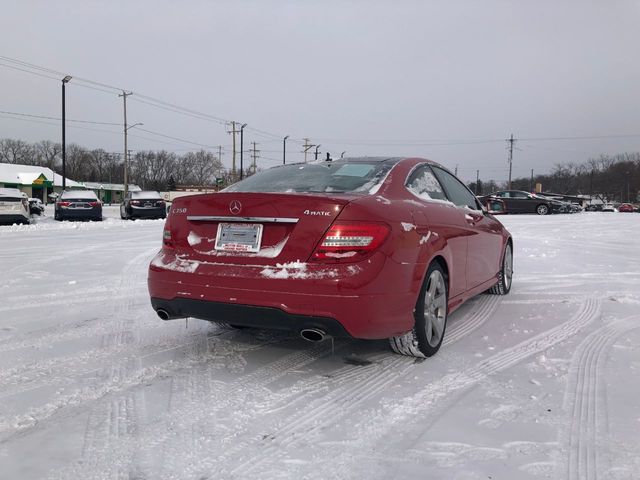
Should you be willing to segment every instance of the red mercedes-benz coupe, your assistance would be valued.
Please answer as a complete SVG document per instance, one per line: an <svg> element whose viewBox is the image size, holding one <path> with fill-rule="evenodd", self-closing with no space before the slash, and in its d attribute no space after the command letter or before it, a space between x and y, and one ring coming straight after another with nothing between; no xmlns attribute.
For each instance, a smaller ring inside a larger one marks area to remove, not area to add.
<svg viewBox="0 0 640 480"><path fill-rule="evenodd" d="M414 158L354 158L316 163L294 164L276 167L254 175L218 193L181 197L174 201L164 228L162 249L150 263L148 283L152 306L162 320L190 317L242 326L291 330L311 341L321 341L327 336L373 339L389 338L394 352L426 358L437 352L445 335L447 315L468 299L482 292L508 294L512 279L512 238L502 224L483 208L471 191L448 170L429 160Z"/></svg>

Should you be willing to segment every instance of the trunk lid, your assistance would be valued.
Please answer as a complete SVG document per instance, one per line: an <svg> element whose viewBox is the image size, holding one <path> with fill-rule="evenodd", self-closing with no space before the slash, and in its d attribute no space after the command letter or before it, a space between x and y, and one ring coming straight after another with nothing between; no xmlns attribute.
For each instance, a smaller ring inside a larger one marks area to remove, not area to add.
<svg viewBox="0 0 640 480"><path fill-rule="evenodd" d="M346 194L296 194L227 192L180 197L173 202L167 223L177 253L188 259L207 262L237 264L269 265L308 260L323 235L347 204L358 196ZM241 251L253 247L256 251ZM224 234L218 239L218 233Z"/></svg>

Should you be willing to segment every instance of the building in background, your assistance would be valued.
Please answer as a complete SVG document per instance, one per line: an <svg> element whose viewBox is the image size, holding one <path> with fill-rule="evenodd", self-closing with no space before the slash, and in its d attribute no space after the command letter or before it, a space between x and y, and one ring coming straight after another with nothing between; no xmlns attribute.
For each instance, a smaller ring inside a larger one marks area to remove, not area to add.
<svg viewBox="0 0 640 480"><path fill-rule="evenodd" d="M0 163L0 187L11 188L17 188L28 195L31 198L37 198L45 203L53 201L62 191L62 176L56 173L47 167L39 166L14 164ZM69 189L85 189L85 184L66 178L66 187Z"/></svg>
<svg viewBox="0 0 640 480"><path fill-rule="evenodd" d="M101 201L108 204L117 203L121 203L124 195L124 184L118 184L94 182L84 182L84 186L88 189L93 190ZM128 184L128 190L134 192L142 190L138 185L132 184Z"/></svg>

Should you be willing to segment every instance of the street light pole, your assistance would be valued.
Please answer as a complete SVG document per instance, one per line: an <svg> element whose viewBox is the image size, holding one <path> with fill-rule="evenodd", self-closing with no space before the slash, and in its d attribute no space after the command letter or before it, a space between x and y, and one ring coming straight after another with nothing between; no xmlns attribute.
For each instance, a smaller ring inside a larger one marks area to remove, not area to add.
<svg viewBox="0 0 640 480"><path fill-rule="evenodd" d="M62 80L62 190L64 191L66 188L66 109L65 88L66 84L73 78L67 74ZM54 192L55 190L55 183L54 185Z"/></svg>
<svg viewBox="0 0 640 480"><path fill-rule="evenodd" d="M287 164L286 163L286 141L289 137L289 135L286 135L283 139L283 165Z"/></svg>
<svg viewBox="0 0 640 480"><path fill-rule="evenodd" d="M240 133L240 180L244 179L243 178L243 132L244 128L248 125L245 123L241 126Z"/></svg>
<svg viewBox="0 0 640 480"><path fill-rule="evenodd" d="M128 190L128 157L127 134L128 129L127 124L127 117L126 98L133 93L123 90L121 96L119 93L118 97L123 97L124 115L124 124L123 128L124 136L124 189L123 196L126 197Z"/></svg>
<svg viewBox="0 0 640 480"><path fill-rule="evenodd" d="M128 166L130 154L128 149L125 149L124 169L124 191L123 195L126 197L128 190ZM139 122L129 126L126 126L126 112L125 114L125 132L124 130L125 138L125 148L127 147L127 132L132 128L143 125L143 123Z"/></svg>
<svg viewBox="0 0 640 480"><path fill-rule="evenodd" d="M319 144L317 145L316 146L315 151L314 160L317 160L319 153L319 149L321 145Z"/></svg>

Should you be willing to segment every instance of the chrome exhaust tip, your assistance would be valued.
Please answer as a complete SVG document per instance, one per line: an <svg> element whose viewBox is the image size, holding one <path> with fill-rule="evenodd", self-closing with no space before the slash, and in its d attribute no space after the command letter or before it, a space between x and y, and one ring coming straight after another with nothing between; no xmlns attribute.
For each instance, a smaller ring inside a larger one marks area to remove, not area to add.
<svg viewBox="0 0 640 480"><path fill-rule="evenodd" d="M300 336L304 339L308 341L316 343L325 340L327 336L326 332L322 330L314 328L310 328L306 329L302 329L300 332Z"/></svg>
<svg viewBox="0 0 640 480"><path fill-rule="evenodd" d="M171 318L169 314L166 310L160 308L156 310L156 312L159 318L163 320L168 320Z"/></svg>

